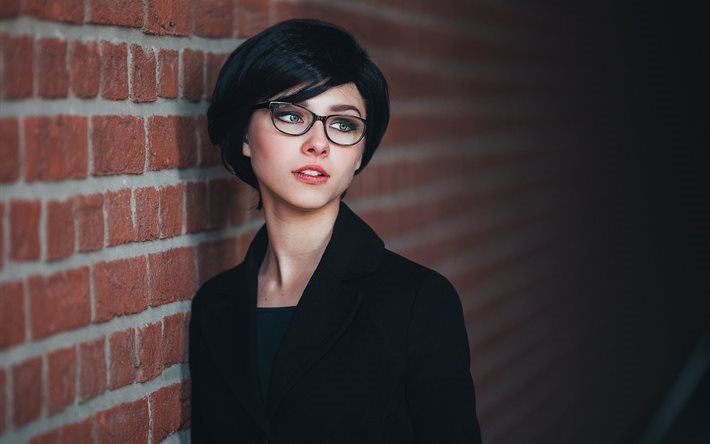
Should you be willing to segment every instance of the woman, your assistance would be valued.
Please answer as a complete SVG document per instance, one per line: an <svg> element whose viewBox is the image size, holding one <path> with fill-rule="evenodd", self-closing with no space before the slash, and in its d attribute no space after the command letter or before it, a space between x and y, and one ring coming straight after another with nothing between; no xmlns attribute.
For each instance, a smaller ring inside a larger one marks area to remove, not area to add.
<svg viewBox="0 0 710 444"><path fill-rule="evenodd" d="M469 371L469 351L460 302L451 284L442 276L385 249L382 240L340 200L356 174L364 169L381 140L389 119L387 85L381 73L350 34L331 25L313 20L290 20L271 27L240 45L222 67L208 115L211 141L221 146L224 163L240 178L258 190L266 222L252 242L242 264L209 280L194 298L190 330L190 365L192 380L192 442L283 443L480 443L472 380Z"/></svg>

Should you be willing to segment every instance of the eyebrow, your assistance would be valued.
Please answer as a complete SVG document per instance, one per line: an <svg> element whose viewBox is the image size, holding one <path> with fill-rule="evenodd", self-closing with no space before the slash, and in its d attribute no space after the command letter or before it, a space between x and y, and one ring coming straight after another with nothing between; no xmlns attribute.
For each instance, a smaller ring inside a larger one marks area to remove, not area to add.
<svg viewBox="0 0 710 444"><path fill-rule="evenodd" d="M349 110L353 110L357 113L359 117L363 117L359 109L353 105L345 104L337 104L330 107L330 112L341 112ZM300 104L310 110L308 100L307 100L300 103Z"/></svg>
<svg viewBox="0 0 710 444"><path fill-rule="evenodd" d="M330 107L331 111L336 112L340 112L348 110L352 110L356 112L357 112L358 116L361 116L360 110L356 107L352 105L344 104L340 104Z"/></svg>

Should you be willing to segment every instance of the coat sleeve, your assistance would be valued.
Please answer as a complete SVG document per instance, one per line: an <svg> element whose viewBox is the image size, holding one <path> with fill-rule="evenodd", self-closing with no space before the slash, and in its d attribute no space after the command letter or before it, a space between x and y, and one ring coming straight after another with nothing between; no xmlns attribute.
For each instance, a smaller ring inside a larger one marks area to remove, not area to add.
<svg viewBox="0 0 710 444"><path fill-rule="evenodd" d="M480 430L476 415L474 387L470 371L470 353L460 300L455 290L448 280L441 275L433 274L424 279L412 307L408 336L408 350L406 380L407 400L412 418L417 442L426 443L481 443Z"/></svg>
<svg viewBox="0 0 710 444"><path fill-rule="evenodd" d="M199 325L201 318L201 298L199 293L193 300L189 329L189 364L191 379L191 442L196 444L209 442L205 425L202 418L203 412L201 405L201 389L204 378L201 372L201 366L203 363L202 351L204 345L202 341Z"/></svg>

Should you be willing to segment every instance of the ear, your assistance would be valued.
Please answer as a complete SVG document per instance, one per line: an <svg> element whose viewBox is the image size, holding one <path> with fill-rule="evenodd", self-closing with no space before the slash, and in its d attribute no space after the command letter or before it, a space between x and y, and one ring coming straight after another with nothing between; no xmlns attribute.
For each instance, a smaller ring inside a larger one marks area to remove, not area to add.
<svg viewBox="0 0 710 444"><path fill-rule="evenodd" d="M356 171L360 168L362 161L362 153L361 153L357 162L354 170Z"/></svg>
<svg viewBox="0 0 710 444"><path fill-rule="evenodd" d="M249 145L248 136L245 136L243 143L242 150L242 154L247 157L251 157L251 150Z"/></svg>

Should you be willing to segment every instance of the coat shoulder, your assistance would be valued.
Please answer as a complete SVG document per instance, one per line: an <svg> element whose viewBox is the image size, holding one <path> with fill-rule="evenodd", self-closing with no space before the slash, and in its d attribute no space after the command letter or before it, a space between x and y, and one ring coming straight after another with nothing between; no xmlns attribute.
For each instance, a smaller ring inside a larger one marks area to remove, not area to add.
<svg viewBox="0 0 710 444"><path fill-rule="evenodd" d="M243 288L243 269L246 264L242 263L233 268L223 271L214 276L201 285L192 301L192 312L198 312L214 305L219 305L228 300L235 297L236 289Z"/></svg>
<svg viewBox="0 0 710 444"><path fill-rule="evenodd" d="M447 278L438 272L432 269L411 260L399 254L387 249L385 249L381 266L381 273L391 276L400 281L410 282L418 287L423 286L439 288L443 289L454 288Z"/></svg>

